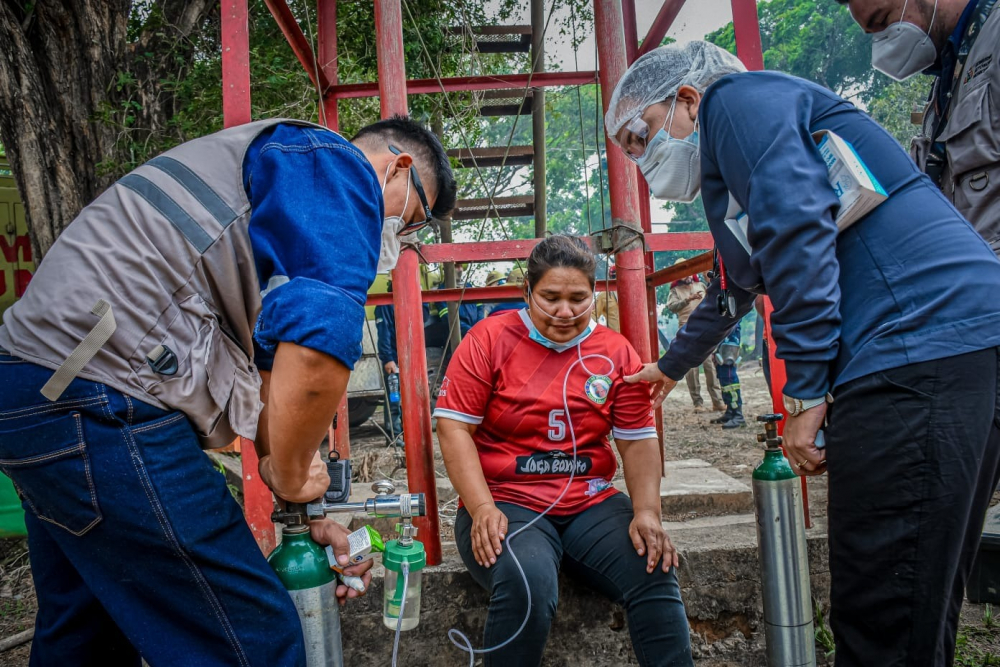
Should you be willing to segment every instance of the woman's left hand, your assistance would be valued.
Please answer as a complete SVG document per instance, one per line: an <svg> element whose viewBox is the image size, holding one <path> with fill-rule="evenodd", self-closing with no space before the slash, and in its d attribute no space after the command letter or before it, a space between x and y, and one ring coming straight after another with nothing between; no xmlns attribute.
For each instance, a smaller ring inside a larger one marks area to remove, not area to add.
<svg viewBox="0 0 1000 667"><path fill-rule="evenodd" d="M668 535L662 525L660 516L658 512L647 510L639 510L635 514L629 528L629 533L633 544L639 556L647 556L647 573L652 573L662 556L662 570L667 573L671 567L677 567L679 563L679 557Z"/></svg>

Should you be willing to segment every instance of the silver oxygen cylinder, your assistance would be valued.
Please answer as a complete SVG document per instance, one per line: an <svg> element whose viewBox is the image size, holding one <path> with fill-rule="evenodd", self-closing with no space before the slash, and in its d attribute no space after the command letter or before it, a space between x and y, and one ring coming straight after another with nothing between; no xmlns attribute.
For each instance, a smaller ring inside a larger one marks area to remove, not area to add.
<svg viewBox="0 0 1000 667"><path fill-rule="evenodd" d="M341 623L337 599L335 593L337 582L333 581L319 587L288 591L300 619L305 643L307 667L343 667L343 656L341 638Z"/></svg>
<svg viewBox="0 0 1000 667"><path fill-rule="evenodd" d="M343 655L341 641L341 623L337 599L335 593L337 584L335 572L330 569L325 549L311 539L308 525L286 525L282 532L282 542L269 556L268 561L287 590L299 618L305 643L306 667L343 667Z"/></svg>
<svg viewBox="0 0 1000 667"><path fill-rule="evenodd" d="M815 643L806 535L800 478L794 473L781 451L776 425L783 415L765 415L757 418L765 424L765 434L758 435L758 440L768 444L764 459L754 471L752 481L761 572L767 663L769 667L814 667L816 663Z"/></svg>

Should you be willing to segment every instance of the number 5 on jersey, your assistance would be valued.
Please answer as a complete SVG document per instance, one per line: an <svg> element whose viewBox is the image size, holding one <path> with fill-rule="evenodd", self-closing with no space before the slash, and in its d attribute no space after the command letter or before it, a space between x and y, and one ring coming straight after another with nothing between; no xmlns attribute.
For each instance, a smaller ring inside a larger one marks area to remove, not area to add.
<svg viewBox="0 0 1000 667"><path fill-rule="evenodd" d="M550 410L548 422L550 428L548 431L548 437L551 442L558 442L565 439L566 425L564 417L565 412L561 409Z"/></svg>

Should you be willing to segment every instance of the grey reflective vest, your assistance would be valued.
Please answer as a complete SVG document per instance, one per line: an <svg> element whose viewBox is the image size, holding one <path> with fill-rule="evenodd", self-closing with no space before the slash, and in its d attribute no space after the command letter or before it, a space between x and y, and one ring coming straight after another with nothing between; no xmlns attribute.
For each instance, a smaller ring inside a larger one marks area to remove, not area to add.
<svg viewBox="0 0 1000 667"><path fill-rule="evenodd" d="M310 124L278 119L242 125L183 144L155 158L123 177L83 210L55 242L39 266L24 296L4 313L0 345L17 356L56 371L42 393L54 401L74 376L105 384L148 404L186 413L205 447L224 446L238 435L254 439L260 408L260 376L253 362L253 329L261 307L261 295L248 233L250 206L244 187L243 160L249 145L262 131L278 123Z"/></svg>
<svg viewBox="0 0 1000 667"><path fill-rule="evenodd" d="M956 72L947 121L936 140L944 143L945 153L939 184L945 195L991 246L1000 255L1000 61L1000 12L996 3L990 9L990 13L981 26L961 71ZM932 153L932 140L938 121L934 102L941 84L939 78L934 85L930 102L925 111L921 135L912 140L911 153L919 168L926 173Z"/></svg>

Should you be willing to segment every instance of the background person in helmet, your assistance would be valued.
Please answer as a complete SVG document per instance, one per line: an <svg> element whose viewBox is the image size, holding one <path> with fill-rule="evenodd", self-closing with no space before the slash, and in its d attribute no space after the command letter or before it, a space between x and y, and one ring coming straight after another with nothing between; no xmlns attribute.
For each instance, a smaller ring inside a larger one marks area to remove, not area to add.
<svg viewBox="0 0 1000 667"><path fill-rule="evenodd" d="M666 307L678 318L678 329L684 326L697 305L703 300L707 292L707 287L696 274L670 283ZM694 408L698 411L705 405L700 393L699 369L704 368L706 388L709 394L713 410L719 412L725 411L727 418L717 423L729 421L732 416L727 409L728 405L723 402L717 379L714 355L710 354L701 365L692 368L685 377ZM682 263L686 260L681 258L674 262L675 265Z"/></svg>
<svg viewBox="0 0 1000 667"><path fill-rule="evenodd" d="M597 292L593 314L594 320L599 322L601 317L605 318L606 326L617 332L620 332L620 322L618 301L616 292L612 291ZM608 277L611 281L616 279L616 269L614 265L610 265L608 269Z"/></svg>
<svg viewBox="0 0 1000 667"><path fill-rule="evenodd" d="M700 191L730 293L725 299L718 278L664 356L629 380L664 381L658 400L727 335L753 305L756 294L768 294L775 309L770 321L777 355L786 365L784 445L793 467L802 475L829 473L828 510L832 613L837 665L945 665L951 662L964 586L979 539L984 514L1000 470L998 367L1000 360L1000 263L989 247L887 132L851 104L816 84L775 72L747 72L733 55L705 42L659 48L636 60L619 82L606 113L606 134L637 162L655 197L690 202ZM829 130L851 143L889 198L839 235L835 220L840 204L812 135L818 130ZM727 224L734 210L746 212L747 226ZM825 450L816 449L816 433L827 421Z"/></svg>
<svg viewBox="0 0 1000 667"><path fill-rule="evenodd" d="M141 656L152 665L301 666L305 659L301 626L290 597L260 553L240 509L200 447L224 445L237 434L253 439L260 458L259 475L281 500L304 502L320 498L330 479L317 452L360 354L366 294L379 264L391 269L399 248L399 238L451 209L456 189L445 152L431 131L401 117L364 128L351 143L328 129L294 121L260 121L181 144L124 177L80 213L50 249L22 299L6 311L0 335L0 466L24 495L32 570L38 601L32 664L140 666ZM311 524L313 538L347 557L346 529L324 519ZM340 597L357 595L341 586Z"/></svg>
<svg viewBox="0 0 1000 667"><path fill-rule="evenodd" d="M519 310L527 307L527 303L522 300L517 301L503 302L498 304L490 311L489 315L493 316L513 310ZM519 266L515 266L507 273L506 284L519 285L524 285L524 269Z"/></svg>

